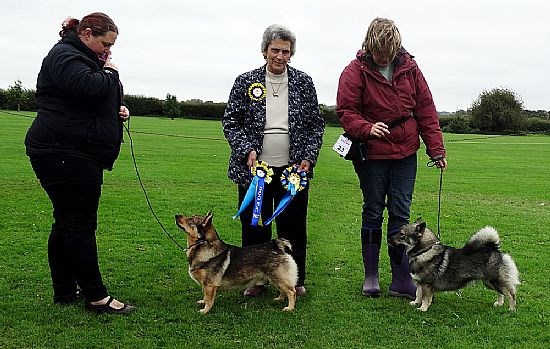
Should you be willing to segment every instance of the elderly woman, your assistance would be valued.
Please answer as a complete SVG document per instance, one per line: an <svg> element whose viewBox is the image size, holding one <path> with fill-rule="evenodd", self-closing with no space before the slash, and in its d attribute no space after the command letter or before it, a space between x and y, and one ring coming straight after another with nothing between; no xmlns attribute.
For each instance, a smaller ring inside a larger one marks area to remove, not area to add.
<svg viewBox="0 0 550 349"><path fill-rule="evenodd" d="M252 179L251 168L257 161L264 161L274 169L273 181L265 187L261 214L263 221L271 217L286 191L279 180L284 169L291 165L296 166L299 172L305 171L311 177L321 145L324 128L324 122L319 113L315 87L310 76L288 65L296 49L296 37L291 31L281 25L271 25L264 32L260 49L267 64L236 77L222 121L224 133L231 148L228 177L238 185L239 206L242 202ZM287 207L275 220L278 237L288 239L292 245L292 254L298 266L298 280L295 291L299 295L306 293L304 288L307 240L306 225L309 186L297 194ZM242 245L246 246L270 241L272 234L271 225L251 225L252 210L251 206L240 215L242 230ZM258 296L264 289L265 285L253 285L245 290L245 296Z"/></svg>
<svg viewBox="0 0 550 349"><path fill-rule="evenodd" d="M366 159L356 158L353 162L363 196L363 205L361 235L365 278L362 290L364 296L379 297L378 265L384 209L388 210L387 237L396 234L401 226L409 222L412 197L416 178L417 152L420 146L419 136L423 138L428 156L434 160L437 167L443 169L447 166L443 141L436 110L429 88L419 68L413 58L401 45L401 36L393 21L383 18L376 18L371 22L361 49L354 60L345 68L340 77L337 95L337 113L344 130L358 142L363 142L361 148L366 150ZM403 248L388 246L392 274L389 295L414 299L416 288L411 279L408 268L408 260Z"/></svg>

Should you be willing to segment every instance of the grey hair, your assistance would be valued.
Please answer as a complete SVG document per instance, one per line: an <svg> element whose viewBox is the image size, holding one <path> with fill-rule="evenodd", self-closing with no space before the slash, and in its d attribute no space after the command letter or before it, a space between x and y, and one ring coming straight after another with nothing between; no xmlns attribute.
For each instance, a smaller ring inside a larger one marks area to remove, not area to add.
<svg viewBox="0 0 550 349"><path fill-rule="evenodd" d="M291 57L294 56L296 48L296 38L294 33L287 28L281 25L273 24L266 28L263 34L262 42L261 47L261 52L265 54L266 53L271 42L278 39L290 42L290 49Z"/></svg>

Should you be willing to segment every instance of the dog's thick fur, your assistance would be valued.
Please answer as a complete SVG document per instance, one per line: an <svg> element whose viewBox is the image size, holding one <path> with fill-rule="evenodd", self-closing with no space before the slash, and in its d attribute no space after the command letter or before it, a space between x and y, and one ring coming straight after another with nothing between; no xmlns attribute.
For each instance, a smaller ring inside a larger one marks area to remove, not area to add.
<svg viewBox="0 0 550 349"><path fill-rule="evenodd" d="M488 226L480 230L470 238L463 248L459 249L442 245L436 236L427 228L425 223L419 219L414 223L404 225L399 232L388 240L391 245L405 245L409 261L410 273L417 286L416 299L409 303L422 311L426 311L432 302L434 291L456 290L462 288L472 281L481 280L485 286L497 292L497 299L493 306L503 306L505 296L509 299L509 310L516 310L516 286L520 283L518 270L511 256L500 251L500 245L498 233L494 228Z"/></svg>
<svg viewBox="0 0 550 349"><path fill-rule="evenodd" d="M197 216L187 217L180 215L175 216L177 226L186 232L187 240L187 257L189 264L189 275L203 288L203 299L196 302L205 305L199 312L206 314L213 306L216 293L219 288L235 288L241 286L246 287L263 282L268 281L280 291L280 295L274 300L281 300L288 299L288 305L282 310L291 312L295 307L296 298L295 287L298 276L297 265L292 256L288 253L291 249L290 243L284 239L276 239L266 243L242 248L224 243L212 225L212 215L210 211L206 216Z"/></svg>

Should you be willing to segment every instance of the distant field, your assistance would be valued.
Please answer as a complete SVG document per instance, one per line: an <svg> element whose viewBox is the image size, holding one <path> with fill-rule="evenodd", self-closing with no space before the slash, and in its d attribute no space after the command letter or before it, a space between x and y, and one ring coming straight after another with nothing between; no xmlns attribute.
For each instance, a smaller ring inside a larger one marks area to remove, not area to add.
<svg viewBox="0 0 550 349"><path fill-rule="evenodd" d="M195 301L201 297L201 290L188 276L185 256L166 236L150 212L136 177L128 136L113 172L106 172L97 231L101 268L110 292L120 299L137 305L137 312L127 317L97 316L86 312L82 304L65 307L53 306L46 247L51 217L50 204L34 175L26 158L23 140L34 114L0 112L1 182L0 241L0 328L0 348L300 348L548 348L550 341L548 322L550 306L547 272L550 268L550 136L499 137L445 134L449 166L443 177L441 236L444 243L461 247L478 228L491 224L499 230L503 250L515 258L523 281L518 290L518 311L512 314L505 308L493 308L494 294L479 284L460 291L437 294L434 303L427 313L416 312L406 301L387 297L387 288L390 282L389 261L384 249L381 255L381 299L368 299L361 296L362 268L359 237L361 196L351 164L341 158L330 148L342 130L328 127L310 191L307 296L298 299L296 312L281 312L282 304L272 301L275 291L257 299L244 299L238 290L221 292L212 311L206 316L200 315ZM174 213L203 214L210 210L214 211L214 223L222 237L229 243L240 244L240 222L230 219L236 210L236 188L226 176L229 151L219 122L179 119L133 117L130 125L137 166L155 212L166 229L181 243L186 241L173 222ZM419 152L418 175L411 218L421 217L436 231L439 170L425 166L428 160L422 148Z"/></svg>

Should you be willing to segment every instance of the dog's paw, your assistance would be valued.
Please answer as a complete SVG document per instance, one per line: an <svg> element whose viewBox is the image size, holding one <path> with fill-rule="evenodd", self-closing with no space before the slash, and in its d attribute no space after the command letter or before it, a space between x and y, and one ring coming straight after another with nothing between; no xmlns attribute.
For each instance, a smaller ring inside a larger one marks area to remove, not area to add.
<svg viewBox="0 0 550 349"><path fill-rule="evenodd" d="M295 309L293 308L292 308L288 306L286 307L281 310L285 311L289 312L287 311L292 311Z"/></svg>
<svg viewBox="0 0 550 349"><path fill-rule="evenodd" d="M273 299L275 300L273 301L281 301L285 299L286 297L282 294L277 297Z"/></svg>
<svg viewBox="0 0 550 349"><path fill-rule="evenodd" d="M415 301L413 301L409 302L410 305L416 307L417 307L422 303L419 303Z"/></svg>
<svg viewBox="0 0 550 349"><path fill-rule="evenodd" d="M211 309L209 309L203 308L205 309L200 309L199 312L200 313L204 315L204 314L209 313L207 312Z"/></svg>
<svg viewBox="0 0 550 349"><path fill-rule="evenodd" d="M195 303L200 304L204 304L204 302L205 304L204 299L200 299L202 300L199 300Z"/></svg>
<svg viewBox="0 0 550 349"><path fill-rule="evenodd" d="M419 311L426 312L428 310L428 306L420 306L420 307L416 309Z"/></svg>
<svg viewBox="0 0 550 349"><path fill-rule="evenodd" d="M504 303L504 295L503 295L499 293L497 296L497 300L494 302L493 306L496 307L502 306Z"/></svg>

